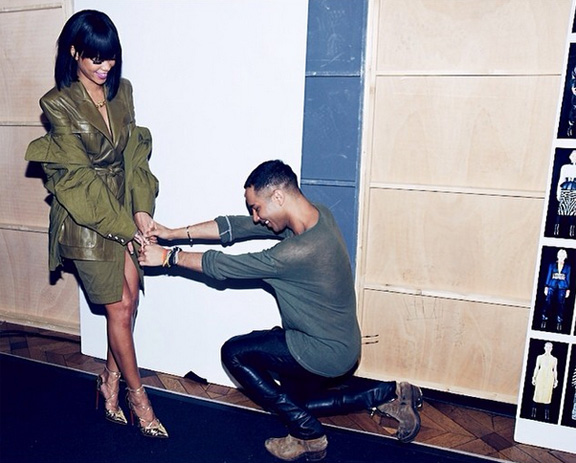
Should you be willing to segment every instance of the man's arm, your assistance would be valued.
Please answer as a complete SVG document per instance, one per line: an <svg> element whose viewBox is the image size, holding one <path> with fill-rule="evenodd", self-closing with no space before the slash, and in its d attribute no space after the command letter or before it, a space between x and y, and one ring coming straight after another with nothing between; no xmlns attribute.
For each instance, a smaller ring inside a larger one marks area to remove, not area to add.
<svg viewBox="0 0 576 463"><path fill-rule="evenodd" d="M173 229L167 227L156 222L146 235L147 238L154 236L168 240L188 240L192 242L194 239L215 240L220 240L220 238L218 226L215 220L208 221Z"/></svg>
<svg viewBox="0 0 576 463"><path fill-rule="evenodd" d="M176 253L175 248L167 248L154 244L148 244L141 247L138 258L138 260L141 266L176 266L185 268L202 273L202 252L187 252L180 250Z"/></svg>

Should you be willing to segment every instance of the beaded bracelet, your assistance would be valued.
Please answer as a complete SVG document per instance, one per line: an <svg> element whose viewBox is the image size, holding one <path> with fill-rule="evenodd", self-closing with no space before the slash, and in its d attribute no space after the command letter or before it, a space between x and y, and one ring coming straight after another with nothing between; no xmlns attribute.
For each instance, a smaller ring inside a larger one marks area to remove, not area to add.
<svg viewBox="0 0 576 463"><path fill-rule="evenodd" d="M179 247L174 247L170 252L168 259L168 267L174 266L178 265L178 255L179 253L182 249Z"/></svg>

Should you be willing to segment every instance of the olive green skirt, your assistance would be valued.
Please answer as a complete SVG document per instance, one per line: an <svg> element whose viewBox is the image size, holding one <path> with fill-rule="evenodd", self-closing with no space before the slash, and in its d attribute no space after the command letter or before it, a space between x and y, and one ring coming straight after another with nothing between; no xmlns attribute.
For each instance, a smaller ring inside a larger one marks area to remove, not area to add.
<svg viewBox="0 0 576 463"><path fill-rule="evenodd" d="M84 291L89 301L95 304L108 304L120 301L122 299L122 295L124 280L124 257L125 253L122 253L120 258L108 261L72 260L77 270ZM143 272L137 260L137 254L136 252L130 256L139 274L140 285L140 289L144 289Z"/></svg>

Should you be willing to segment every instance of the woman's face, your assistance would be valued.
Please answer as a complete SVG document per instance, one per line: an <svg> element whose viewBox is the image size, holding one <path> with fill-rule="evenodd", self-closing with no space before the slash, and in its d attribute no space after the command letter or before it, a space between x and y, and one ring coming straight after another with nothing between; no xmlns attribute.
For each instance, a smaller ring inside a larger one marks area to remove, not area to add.
<svg viewBox="0 0 576 463"><path fill-rule="evenodd" d="M78 69L77 72L79 80L86 86L94 85L95 84L101 86L107 81L108 73L115 65L115 60L103 60L101 61L94 58L87 58L81 57L72 49L73 55L77 62Z"/></svg>

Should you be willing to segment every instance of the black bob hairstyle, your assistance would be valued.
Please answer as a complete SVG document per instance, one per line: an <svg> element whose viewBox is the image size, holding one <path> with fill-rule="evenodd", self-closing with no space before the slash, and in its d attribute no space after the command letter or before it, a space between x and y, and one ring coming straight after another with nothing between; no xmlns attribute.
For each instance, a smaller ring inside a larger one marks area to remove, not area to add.
<svg viewBox="0 0 576 463"><path fill-rule="evenodd" d="M112 100L117 93L120 83L122 63L122 50L117 29L109 17L104 13L94 10L82 10L71 16L64 26L58 39L58 46L55 67L55 79L58 89L69 86L78 79L77 72L78 67L75 58L70 54L72 45L81 58L90 58L96 60L115 60L115 64L108 74L105 85L107 89L107 99Z"/></svg>

